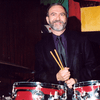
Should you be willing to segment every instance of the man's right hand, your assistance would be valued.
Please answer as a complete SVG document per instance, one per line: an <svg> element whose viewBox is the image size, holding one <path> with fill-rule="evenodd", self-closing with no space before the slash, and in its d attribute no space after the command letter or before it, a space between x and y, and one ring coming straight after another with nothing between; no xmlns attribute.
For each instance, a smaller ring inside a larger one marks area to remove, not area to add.
<svg viewBox="0 0 100 100"><path fill-rule="evenodd" d="M69 69L70 68L66 67L64 69L59 71L56 75L57 81L65 81L69 79L70 78L70 74Z"/></svg>

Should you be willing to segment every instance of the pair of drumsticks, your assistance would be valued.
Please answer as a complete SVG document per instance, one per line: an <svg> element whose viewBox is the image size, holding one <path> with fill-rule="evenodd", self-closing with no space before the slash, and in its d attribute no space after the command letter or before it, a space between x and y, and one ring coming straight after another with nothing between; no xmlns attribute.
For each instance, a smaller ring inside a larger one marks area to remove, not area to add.
<svg viewBox="0 0 100 100"><path fill-rule="evenodd" d="M56 62L62 71L64 69L64 67L57 52L56 49L54 49L55 53L58 59L58 60L56 58L52 52L52 51L50 51L51 54ZM58 61L59 60L59 61Z"/></svg>

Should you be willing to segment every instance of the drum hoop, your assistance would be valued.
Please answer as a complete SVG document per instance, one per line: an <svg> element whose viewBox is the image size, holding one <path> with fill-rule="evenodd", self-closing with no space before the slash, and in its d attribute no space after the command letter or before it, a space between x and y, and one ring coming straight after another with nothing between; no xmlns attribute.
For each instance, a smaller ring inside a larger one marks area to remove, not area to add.
<svg viewBox="0 0 100 100"><path fill-rule="evenodd" d="M80 87L87 86L96 85L97 82L100 82L100 80L93 80L89 81L86 81L78 82L75 84L73 85L76 87Z"/></svg>
<svg viewBox="0 0 100 100"><path fill-rule="evenodd" d="M55 84L47 83L35 82L16 82L12 85L15 87L37 87L38 85L45 88L49 88L58 89L60 87L65 87L62 85Z"/></svg>

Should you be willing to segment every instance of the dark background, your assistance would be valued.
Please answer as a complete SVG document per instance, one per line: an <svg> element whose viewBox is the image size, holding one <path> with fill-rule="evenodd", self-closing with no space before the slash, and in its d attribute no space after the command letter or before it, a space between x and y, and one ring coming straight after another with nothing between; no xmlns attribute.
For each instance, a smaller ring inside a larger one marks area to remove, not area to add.
<svg viewBox="0 0 100 100"><path fill-rule="evenodd" d="M34 51L34 47L36 43L40 40L41 36L41 27L40 2L39 0L0 0L0 95L8 95L8 91L12 89L12 84L17 81L25 81L34 77L34 74L30 73L31 72L27 73L27 71L30 69L33 70L34 70L35 55ZM25 68L23 68L24 66Z"/></svg>

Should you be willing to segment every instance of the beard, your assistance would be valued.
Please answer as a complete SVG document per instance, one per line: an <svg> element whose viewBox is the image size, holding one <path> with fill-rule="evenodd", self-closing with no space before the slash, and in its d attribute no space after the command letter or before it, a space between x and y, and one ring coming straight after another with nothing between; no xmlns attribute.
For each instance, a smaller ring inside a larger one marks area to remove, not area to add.
<svg viewBox="0 0 100 100"><path fill-rule="evenodd" d="M51 23L49 19L49 24L52 29L56 31L60 31L64 30L67 24L67 22L63 23L65 22L58 20L56 20L52 22ZM59 25L55 23L59 22L60 24Z"/></svg>

